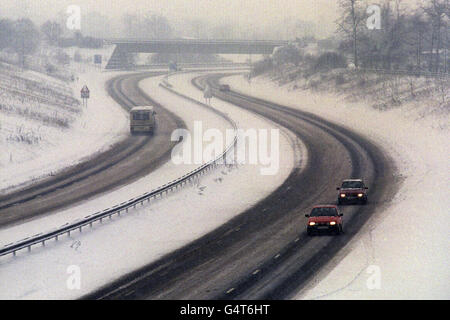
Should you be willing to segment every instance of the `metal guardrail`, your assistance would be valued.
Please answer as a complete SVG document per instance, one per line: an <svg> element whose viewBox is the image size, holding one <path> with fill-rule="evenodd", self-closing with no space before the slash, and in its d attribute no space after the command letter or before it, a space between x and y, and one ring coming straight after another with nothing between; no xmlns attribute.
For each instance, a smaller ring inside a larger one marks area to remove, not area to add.
<svg viewBox="0 0 450 320"><path fill-rule="evenodd" d="M252 44L275 44L280 46L289 44L289 40L262 40L240 39L195 39L197 38L189 39L176 38L162 39L154 39L132 38L110 38L106 39L102 39L104 44L114 44L123 43L127 44L129 43L133 44L137 43L139 44L154 43L164 43L197 44L223 44L221 43L230 44L241 44L245 45Z"/></svg>
<svg viewBox="0 0 450 320"><path fill-rule="evenodd" d="M190 62L192 63L184 62L179 62L176 66L183 67L212 67L216 66L218 67L231 66L229 67L238 66L247 66L250 64L243 62L203 62L205 63L199 62ZM152 64L140 65L143 67L150 67L154 66L168 68L168 63L156 63Z"/></svg>
<svg viewBox="0 0 450 320"><path fill-rule="evenodd" d="M82 228L88 226L92 227L93 223L98 221L102 223L103 219L110 218L115 215L119 216L123 213L127 213L130 208L136 208L137 204L143 205L146 200L149 203L151 199L156 199L159 195L161 199L163 194L175 190L191 181L197 177L202 175L221 164L226 163L225 159L228 153L235 147L237 140L237 127L235 122L225 114L192 98L188 97L165 86L160 84L160 86L169 91L192 102L207 108L219 115L232 124L235 131L235 136L233 142L223 151L221 155L186 174L151 191L106 209L87 216L80 220L76 220L70 223L67 223L49 232L37 234L33 236L25 238L16 242L7 244L0 249L0 257L10 254L16 255L17 251L27 248L30 252L33 245L41 244L45 247L45 242L52 239L58 241L58 237L66 234L69 236L72 231L78 230L82 233Z"/></svg>
<svg viewBox="0 0 450 320"><path fill-rule="evenodd" d="M251 67L248 63L241 63L226 62L222 63L180 63L176 65L182 69L191 68L244 68L246 69ZM105 71L129 70L152 69L168 69L168 63L154 63L156 64L137 65L133 66L129 66L121 68L117 68L105 69Z"/></svg>

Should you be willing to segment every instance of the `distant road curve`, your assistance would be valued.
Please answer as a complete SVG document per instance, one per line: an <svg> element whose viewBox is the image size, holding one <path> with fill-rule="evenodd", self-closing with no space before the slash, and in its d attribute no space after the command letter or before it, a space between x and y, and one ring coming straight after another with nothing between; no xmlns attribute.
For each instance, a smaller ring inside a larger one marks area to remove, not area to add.
<svg viewBox="0 0 450 320"><path fill-rule="evenodd" d="M114 100L127 110L136 105L143 105L152 104L156 106L158 126L154 136L131 136L115 144L111 149L94 157L87 161L66 169L53 176L40 180L36 183L0 197L0 227L21 223L39 216L49 214L56 210L75 204L79 201L84 200L122 185L125 185L151 172L169 160L171 150L176 143L170 141L170 134L177 128L186 128L183 120L155 102L145 93L138 86L139 81L145 78L161 75L161 72L144 72L117 76L106 83L107 90Z"/></svg>

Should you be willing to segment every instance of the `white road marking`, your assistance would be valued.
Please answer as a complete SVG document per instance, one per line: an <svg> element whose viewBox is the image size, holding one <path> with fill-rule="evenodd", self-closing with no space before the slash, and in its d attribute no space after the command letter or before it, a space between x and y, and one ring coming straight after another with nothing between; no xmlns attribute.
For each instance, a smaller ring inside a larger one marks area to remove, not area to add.
<svg viewBox="0 0 450 320"><path fill-rule="evenodd" d="M235 290L235 288L232 288L227 291L226 290L226 294L228 294Z"/></svg>

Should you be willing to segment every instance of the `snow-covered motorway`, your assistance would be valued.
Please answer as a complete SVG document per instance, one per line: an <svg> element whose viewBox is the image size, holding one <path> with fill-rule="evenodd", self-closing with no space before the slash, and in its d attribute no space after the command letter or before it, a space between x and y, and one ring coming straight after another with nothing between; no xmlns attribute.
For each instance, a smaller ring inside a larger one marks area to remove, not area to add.
<svg viewBox="0 0 450 320"><path fill-rule="evenodd" d="M236 299L273 298L286 298L298 291L314 273L334 256L357 232L375 210L377 205L395 193L396 186L392 178L394 169L388 156L378 147L363 137L316 116L236 93L222 93L216 89L214 95L228 102L228 111L239 107L271 121L291 132L305 143L308 155L306 163L302 166L294 168L287 179L270 195L219 228L171 254L134 272L90 295L85 298L209 299L214 298ZM305 233L305 214L316 203L334 203L336 183L350 176L365 178L371 188L377 186L371 194L370 204L362 207L356 206L345 209L345 223L346 234L340 237L326 237L308 238ZM218 75L210 79L202 78L197 82L210 81L211 87L217 87ZM201 91L197 92L196 98L201 99Z"/></svg>
<svg viewBox="0 0 450 320"><path fill-rule="evenodd" d="M47 273L43 271L39 281L2 296L27 298L42 297L133 298L167 299L188 298L206 299L215 298L278 298L295 297L297 290L314 287L308 280L323 274L323 266L349 250L347 244L371 228L366 222L380 221L387 206L392 205L402 180L398 178L398 158L390 159L371 134L365 134L358 126L355 130L323 119L316 115L281 106L289 104L280 98L279 104L253 98L237 92L223 93L214 90L216 96L229 102L213 99L213 106L238 121L238 127L277 127L284 131L284 145L281 152L283 172L274 179L262 178L257 171L245 166L221 170L203 178L195 185L135 213L82 235L73 235L71 245L80 239L82 244L79 249L60 250L64 243L20 255L16 260L11 259L1 266L6 285L22 285L18 278L25 273L30 273L26 280L40 272L39 268L28 271L30 262L55 270L48 261L57 262L60 275L51 285L42 280ZM369 206L343 206L345 235L338 237L305 237L305 215L314 203L335 203L337 183L350 176L362 176L368 181L371 193ZM182 118L190 130L194 120L208 121L210 127L218 127L224 130L227 126L214 120L207 113L158 87L159 78L141 81L141 88L163 105L172 105L171 110ZM65 287L65 269L70 258L84 270L83 290L69 293ZM203 100L203 93L190 84L190 80L200 74L175 75L170 81L175 90L198 100ZM173 166L163 171L154 171L152 177L162 183L172 176L182 174ZM87 258L112 265L94 268L86 262ZM365 257L355 257L357 251L346 264L358 263ZM213 87L221 74L211 78ZM394 242L389 245L394 248L405 244ZM115 267L110 276L101 275ZM338 275L331 283L342 282ZM396 298L385 291L383 297ZM207 81L205 77L197 79L200 83ZM357 277L361 274L356 272L348 277ZM274 94L270 101L278 101ZM399 156L390 149L389 154ZM380 143L385 149L390 145ZM95 251L94 244L101 244ZM129 245L122 244L125 238Z"/></svg>
<svg viewBox="0 0 450 320"><path fill-rule="evenodd" d="M62 237L56 242L47 242L45 247L36 246L31 252L19 252L16 257L9 256L1 258L1 282L0 293L2 298L20 298L24 299L45 298L76 298L112 281L125 274L156 260L167 253L177 249L221 225L269 194L285 180L294 165L298 165L301 155L294 155L291 138L286 131L280 139L280 149L285 156L281 161L279 173L274 176L263 176L259 174L260 166L251 165L225 168L204 176L194 184L164 198L131 211L128 215L113 219L111 223L93 226L92 231L73 233L67 238ZM57 227L66 222L84 217L85 215L128 199L159 186L190 171L199 165L176 165L170 161L148 175L128 185L97 196L68 208L19 225L2 229L1 240L2 244ZM141 82L141 88L163 105L183 119L189 130L194 130L194 121L201 120L205 129L214 128L223 131L231 126L223 119L205 108L176 96L157 86L162 78L149 78ZM66 285L68 275L67 268L74 265L81 269L82 279L80 290L69 290ZM247 126L266 128L272 125L255 117L250 118L242 112L233 114L238 118L242 118ZM247 185L248 179L253 179L255 185Z"/></svg>

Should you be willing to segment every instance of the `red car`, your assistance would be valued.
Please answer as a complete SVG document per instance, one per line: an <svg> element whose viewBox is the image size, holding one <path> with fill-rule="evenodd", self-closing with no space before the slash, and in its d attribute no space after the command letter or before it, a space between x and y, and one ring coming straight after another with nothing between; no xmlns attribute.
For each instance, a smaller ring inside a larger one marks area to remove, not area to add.
<svg viewBox="0 0 450 320"><path fill-rule="evenodd" d="M348 179L343 181L341 187L335 188L339 191L338 198L338 203L339 205L350 202L366 204L368 200L367 191L368 187L366 187L362 179Z"/></svg>
<svg viewBox="0 0 450 320"><path fill-rule="evenodd" d="M343 213L340 213L338 207L335 205L318 205L314 206L310 214L304 215L308 218L307 227L307 234L312 235L321 231L325 231L332 232L339 234L343 233L343 223L342 219Z"/></svg>

